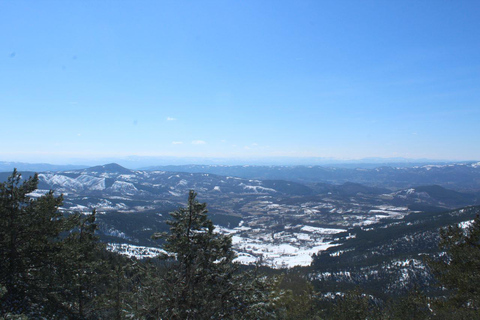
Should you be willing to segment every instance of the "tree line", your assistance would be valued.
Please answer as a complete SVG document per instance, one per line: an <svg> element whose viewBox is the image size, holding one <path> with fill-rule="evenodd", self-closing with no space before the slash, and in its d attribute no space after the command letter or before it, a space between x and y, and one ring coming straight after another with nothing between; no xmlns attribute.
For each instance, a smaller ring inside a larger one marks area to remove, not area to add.
<svg viewBox="0 0 480 320"><path fill-rule="evenodd" d="M214 225L207 215L206 204L197 202L195 191L190 191L187 206L171 213L170 232L151 235L156 239L163 238L166 253L154 259L139 260L109 252L98 237L95 211L87 215L62 213L59 209L64 199L51 191L40 197L28 196L37 189L38 175L23 180L15 169L11 176L0 185L0 319L269 319L479 319L480 295L480 221L478 217L466 230L455 226L442 230L440 247L447 253L439 259L429 259L428 265L437 280L441 294L433 297L423 294L421 288L414 288L408 296L384 304L356 289L331 300L326 300L320 289L314 287L304 272L274 271L267 268L244 267L234 262L236 256L233 250L231 237L214 232Z"/></svg>

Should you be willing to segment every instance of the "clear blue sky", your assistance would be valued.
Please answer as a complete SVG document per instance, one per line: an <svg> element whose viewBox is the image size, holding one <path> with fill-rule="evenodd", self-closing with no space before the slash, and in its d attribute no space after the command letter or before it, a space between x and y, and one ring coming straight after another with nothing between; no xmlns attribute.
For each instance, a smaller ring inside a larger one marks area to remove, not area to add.
<svg viewBox="0 0 480 320"><path fill-rule="evenodd" d="M273 156L355 158L372 157L397 157L463 160L480 158L480 1L468 1L155 1L0 1L0 160L61 163L74 158L122 157L126 156L265 157Z"/></svg>

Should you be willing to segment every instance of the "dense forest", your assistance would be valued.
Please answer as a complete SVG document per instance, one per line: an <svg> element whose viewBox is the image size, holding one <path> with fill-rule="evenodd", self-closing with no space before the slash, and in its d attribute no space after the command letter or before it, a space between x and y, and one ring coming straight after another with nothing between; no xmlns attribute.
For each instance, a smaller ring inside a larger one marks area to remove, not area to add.
<svg viewBox="0 0 480 320"><path fill-rule="evenodd" d="M0 319L475 319L480 317L480 218L476 218L468 227L462 228L455 224L441 231L439 247L446 254L426 258L428 272L432 275L435 290L428 290L420 283L405 294L378 297L365 293L360 286L346 291L322 288L322 282L312 282L304 268L273 270L259 264L255 266L243 266L234 262L235 257L230 236L217 233L207 214L206 204L197 202L195 191L190 191L187 206L170 213L169 232L152 234L152 239L162 239L165 253L154 259L137 260L108 251L97 235L96 214L67 214L60 211L62 197L56 197L52 191L39 198L28 197L38 186L38 176L22 180L20 174L15 172L0 187ZM336 295L330 295L331 291L342 291ZM316 259L314 263L322 263L322 259Z"/></svg>

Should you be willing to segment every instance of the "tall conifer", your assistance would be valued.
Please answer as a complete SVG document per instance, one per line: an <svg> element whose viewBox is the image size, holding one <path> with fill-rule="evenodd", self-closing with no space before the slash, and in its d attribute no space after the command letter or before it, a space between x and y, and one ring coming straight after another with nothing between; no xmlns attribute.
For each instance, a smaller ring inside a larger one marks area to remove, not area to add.
<svg viewBox="0 0 480 320"><path fill-rule="evenodd" d="M13 312L23 312L41 304L45 296L45 290L48 290L48 280L43 276L57 250L56 240L63 229L63 219L57 208L62 204L62 197L55 197L51 191L36 200L28 195L37 188L38 180L37 174L23 181L20 174L15 170L5 183L0 183L0 283L5 286L7 292L2 298L2 309Z"/></svg>
<svg viewBox="0 0 480 320"><path fill-rule="evenodd" d="M171 213L172 220L168 221L171 233L154 235L155 239L161 237L165 239L164 249L168 252L163 258L165 262L165 271L162 277L162 287L157 302L159 308L158 312L167 319L260 319L265 317L272 318L268 297L270 288L266 280L246 273L239 273L237 264L232 261L236 256L233 250L231 237L214 232L214 226L212 222L207 216L206 204L197 202L195 191L189 191L188 206Z"/></svg>

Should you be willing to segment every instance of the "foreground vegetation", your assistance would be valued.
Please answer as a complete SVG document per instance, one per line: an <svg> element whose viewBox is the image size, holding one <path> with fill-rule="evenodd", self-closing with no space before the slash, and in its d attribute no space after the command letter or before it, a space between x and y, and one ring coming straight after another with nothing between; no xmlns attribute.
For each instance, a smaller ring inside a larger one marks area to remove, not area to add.
<svg viewBox="0 0 480 320"><path fill-rule="evenodd" d="M479 319L480 295L480 219L478 218L466 229L453 226L442 231L440 246L447 254L438 259L428 259L428 265L438 284L438 294L426 296L418 286L403 297L383 300L364 294L360 287L333 298L323 294L321 286L314 287L302 269L279 272L259 267L244 267L232 262L235 257L230 237L215 233L213 224L207 216L206 204L197 202L193 190L189 195L187 206L171 213L170 232L152 235L157 239L163 239L166 253L156 259L140 261L108 252L96 235L96 214L84 215L77 214L65 215L58 210L63 197L55 197L52 191L34 200L27 195L37 188L39 178L35 176L23 181L15 170L5 183L0 183L0 317L7 319L212 319L437 319Z"/></svg>

